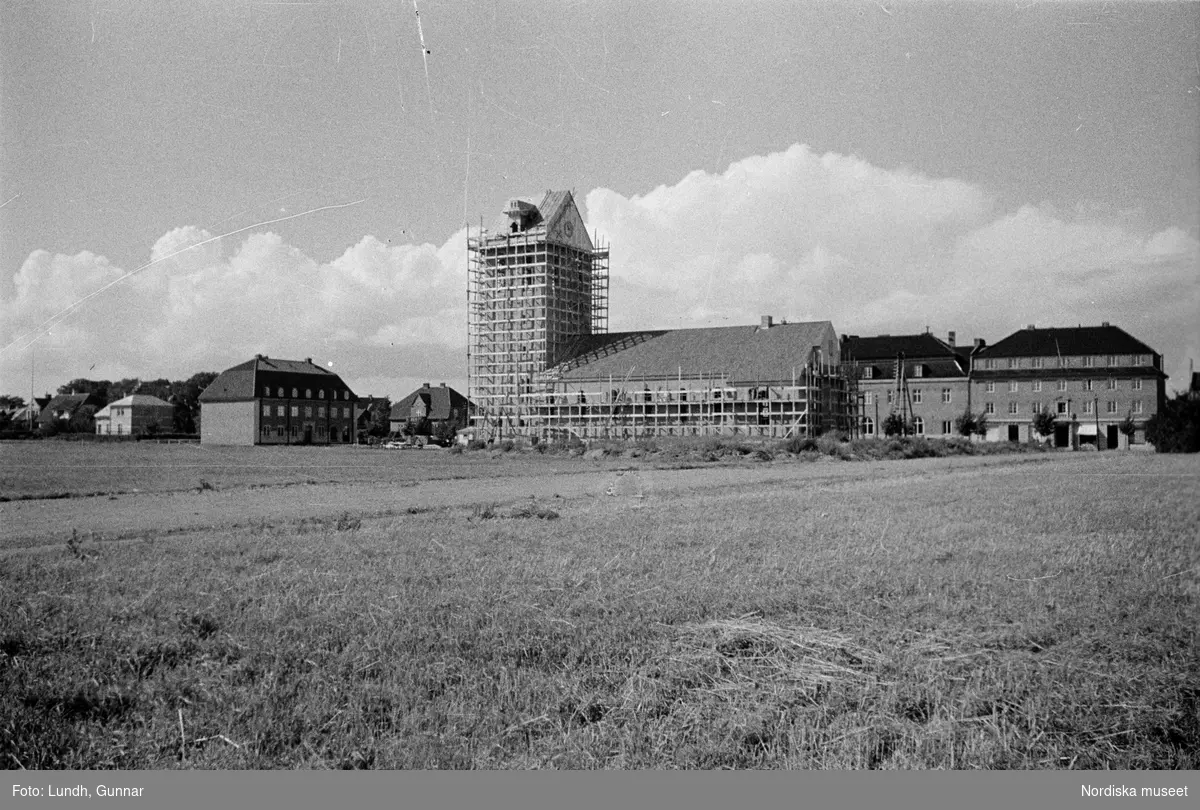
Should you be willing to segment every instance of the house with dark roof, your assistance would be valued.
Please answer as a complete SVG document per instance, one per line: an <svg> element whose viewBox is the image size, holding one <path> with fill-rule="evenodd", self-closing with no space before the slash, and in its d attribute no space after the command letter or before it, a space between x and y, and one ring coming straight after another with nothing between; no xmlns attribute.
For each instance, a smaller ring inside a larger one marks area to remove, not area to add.
<svg viewBox="0 0 1200 810"><path fill-rule="evenodd" d="M1057 418L1051 439L1058 448L1092 443L1100 450L1145 443L1144 423L1164 406L1167 376L1162 369L1162 355L1122 329L1105 322L1098 326L1038 328L1033 324L977 352L972 369L972 398L989 421L988 439L999 441L1041 440L1033 429L1033 416L1047 410ZM1125 436L1120 429L1128 420L1136 429L1132 437Z"/></svg>
<svg viewBox="0 0 1200 810"><path fill-rule="evenodd" d="M62 429L71 422L73 418L82 413L86 413L85 408L91 408L93 413L98 409L103 401L90 393L73 393L59 394L51 398L49 402L41 409L38 419L39 428L43 431L58 429Z"/></svg>
<svg viewBox="0 0 1200 810"><path fill-rule="evenodd" d="M175 406L157 397L141 394L132 394L117 401L110 403L96 413L94 417L96 435L126 435L130 436L157 433L171 433L174 429Z"/></svg>
<svg viewBox="0 0 1200 810"><path fill-rule="evenodd" d="M338 375L314 363L310 357L300 361L275 359L259 354L253 359L221 372L201 394L201 443L223 445L325 444L349 444L355 441L355 395Z"/></svg>
<svg viewBox="0 0 1200 810"><path fill-rule="evenodd" d="M456 431L467 426L471 410L469 400L463 395L443 382L436 388L427 383L394 404L391 409L389 422L392 433L401 433L406 424L417 426L425 423L428 429L427 433L432 433L440 425L447 425Z"/></svg>
<svg viewBox="0 0 1200 810"><path fill-rule="evenodd" d="M915 435L951 436L955 434L955 421L970 405L969 375L972 352L984 343L978 340L972 349L955 346L955 334L951 331L946 342L928 332L914 335L842 336L841 359L846 373L855 379L859 408L858 433L868 437L882 435L884 423L891 414L897 414Z"/></svg>

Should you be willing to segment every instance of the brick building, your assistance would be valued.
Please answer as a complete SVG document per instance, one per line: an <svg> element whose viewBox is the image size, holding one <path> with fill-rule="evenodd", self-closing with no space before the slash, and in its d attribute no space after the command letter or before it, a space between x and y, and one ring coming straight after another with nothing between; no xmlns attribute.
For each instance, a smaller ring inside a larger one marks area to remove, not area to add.
<svg viewBox="0 0 1200 810"><path fill-rule="evenodd" d="M1128 446L1130 440L1118 428L1128 418L1137 428L1131 441L1144 444L1144 423L1164 405L1166 375L1162 370L1162 356L1123 330L1106 322L1099 326L1037 329L1033 324L976 353L972 371L972 394L975 410L985 413L990 426L987 438L994 441L1024 441L1040 439L1031 425L1036 414L1045 408L1055 415L1056 423L1050 440L1059 448L1094 442L1100 450Z"/></svg>
<svg viewBox="0 0 1200 810"><path fill-rule="evenodd" d="M971 350L956 346L953 331L946 342L929 333L914 335L842 336L841 359L846 371L856 379L859 404L859 420L856 433L867 437L883 435L883 425L890 414L898 414L911 428L916 435L946 436L955 434L955 421L970 405L969 379Z"/></svg>
<svg viewBox="0 0 1200 810"><path fill-rule="evenodd" d="M338 375L313 363L311 357L301 361L273 359L257 354L253 359L222 372L201 394L201 444L233 445L308 444L349 444L355 441L355 395Z"/></svg>
<svg viewBox="0 0 1200 810"><path fill-rule="evenodd" d="M174 431L175 406L151 395L134 394L107 405L94 415L95 431L98 435L139 435L153 433L170 433Z"/></svg>

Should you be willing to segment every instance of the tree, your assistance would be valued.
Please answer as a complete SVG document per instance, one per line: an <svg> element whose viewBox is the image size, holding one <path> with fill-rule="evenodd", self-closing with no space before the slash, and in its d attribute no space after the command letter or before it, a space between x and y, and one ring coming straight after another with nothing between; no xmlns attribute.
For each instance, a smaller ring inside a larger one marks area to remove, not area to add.
<svg viewBox="0 0 1200 810"><path fill-rule="evenodd" d="M26 403L24 399L18 396L2 395L0 398L0 410L18 410L24 407Z"/></svg>
<svg viewBox="0 0 1200 810"><path fill-rule="evenodd" d="M883 431L886 436L903 435L907 435L910 431L910 425L906 423L901 414L894 411L883 421Z"/></svg>
<svg viewBox="0 0 1200 810"><path fill-rule="evenodd" d="M976 432L977 421L975 417L969 409L965 409L963 413L955 419L955 429L961 435L968 438Z"/></svg>
<svg viewBox="0 0 1200 810"><path fill-rule="evenodd" d="M1157 452L1171 453L1200 452L1200 400L1189 398L1185 392L1180 392L1172 399L1165 402L1162 410L1149 418L1145 424L1146 439L1153 444Z"/></svg>
<svg viewBox="0 0 1200 810"><path fill-rule="evenodd" d="M390 419L392 404L388 396L372 400L368 408L369 418L369 426L367 430L368 435L380 438L388 436L391 432Z"/></svg>
<svg viewBox="0 0 1200 810"><path fill-rule="evenodd" d="M1047 438L1054 433L1056 422L1056 416L1048 409L1044 408L1034 415L1032 423L1034 429L1042 438Z"/></svg>
<svg viewBox="0 0 1200 810"><path fill-rule="evenodd" d="M974 433L982 438L986 437L990 425L986 413L981 412L975 420L975 424Z"/></svg>
<svg viewBox="0 0 1200 810"><path fill-rule="evenodd" d="M107 380L94 381L84 378L76 378L57 389L57 394L89 394L93 396L97 408L102 408L111 401L108 392L112 383Z"/></svg>
<svg viewBox="0 0 1200 810"><path fill-rule="evenodd" d="M454 441L456 434L456 429L453 423L447 420L436 422L434 426L432 435L443 444L448 444Z"/></svg>
<svg viewBox="0 0 1200 810"><path fill-rule="evenodd" d="M79 407L66 423L65 428L65 432L76 433L91 433L95 431L94 420L94 416L98 409L96 406L86 404Z"/></svg>

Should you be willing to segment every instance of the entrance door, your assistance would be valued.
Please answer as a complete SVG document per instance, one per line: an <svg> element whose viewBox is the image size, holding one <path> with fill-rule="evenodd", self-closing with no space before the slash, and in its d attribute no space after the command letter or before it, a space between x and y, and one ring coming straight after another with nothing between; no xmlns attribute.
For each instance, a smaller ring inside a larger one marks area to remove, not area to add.
<svg viewBox="0 0 1200 810"><path fill-rule="evenodd" d="M1054 430L1054 446L1058 448L1064 448L1068 446L1069 442L1069 425L1055 425Z"/></svg>
<svg viewBox="0 0 1200 810"><path fill-rule="evenodd" d="M304 431L304 444L312 444L313 429L311 425L306 425Z"/></svg>
<svg viewBox="0 0 1200 810"><path fill-rule="evenodd" d="M1115 449L1119 447L1119 433L1118 426L1114 425L1109 425L1107 428L1107 449Z"/></svg>
<svg viewBox="0 0 1200 810"><path fill-rule="evenodd" d="M1008 441L1013 442L1019 442L1019 427L1016 425L1008 425Z"/></svg>

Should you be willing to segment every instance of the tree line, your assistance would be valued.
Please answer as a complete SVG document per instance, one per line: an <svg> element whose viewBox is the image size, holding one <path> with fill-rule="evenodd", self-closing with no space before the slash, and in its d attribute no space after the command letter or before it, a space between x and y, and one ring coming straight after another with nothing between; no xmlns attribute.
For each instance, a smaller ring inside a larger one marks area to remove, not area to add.
<svg viewBox="0 0 1200 810"><path fill-rule="evenodd" d="M90 404L84 406L65 424L55 424L54 432L94 432L94 414L105 406L133 394L154 396L174 406L174 433L199 433L200 419L199 395L219 375L215 372L199 372L184 380L126 378L116 381L81 378L73 379L57 388L56 394L89 394L92 399ZM12 413L26 405L26 401L20 396L0 395L0 430L21 429L24 425L12 424Z"/></svg>

